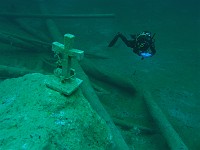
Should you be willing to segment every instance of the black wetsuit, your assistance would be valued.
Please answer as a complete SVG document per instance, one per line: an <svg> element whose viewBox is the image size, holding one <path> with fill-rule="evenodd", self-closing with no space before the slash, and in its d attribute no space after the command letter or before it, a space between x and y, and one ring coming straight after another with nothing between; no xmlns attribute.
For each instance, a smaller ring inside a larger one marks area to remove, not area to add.
<svg viewBox="0 0 200 150"><path fill-rule="evenodd" d="M128 47L132 48L133 52L140 56L141 56L142 53L147 53L151 54L152 57L156 52L155 47L155 40L154 42L153 38L155 34L152 37L151 34L148 32L142 32L142 33L134 35L131 35L132 40L128 40L123 34L119 33L115 36L109 44L108 46L110 47L114 46L114 45L117 41L119 37L126 45Z"/></svg>

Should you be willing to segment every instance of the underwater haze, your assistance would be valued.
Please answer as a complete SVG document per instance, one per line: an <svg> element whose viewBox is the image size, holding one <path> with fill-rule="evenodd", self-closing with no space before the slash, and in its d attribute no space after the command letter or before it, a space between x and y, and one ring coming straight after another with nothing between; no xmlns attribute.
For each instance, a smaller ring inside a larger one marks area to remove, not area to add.
<svg viewBox="0 0 200 150"><path fill-rule="evenodd" d="M13 78L17 78L27 74L33 73L52 74L56 66L54 54L51 49L52 42L56 41L63 43L63 35L67 33L75 35L74 47L84 51L84 58L80 63L80 65L90 80L91 84L102 104L111 117L118 128L125 142L130 149L141 150L145 149L154 150L177 149L181 144L183 149L196 150L200 149L200 57L200 1L196 0L118 0L7 0L0 3L0 83ZM148 31L156 35L151 39L155 40L155 47L156 53L151 57L142 59L137 53L120 38L112 47L108 47L109 42L120 32L129 40L133 40L133 36L143 31ZM165 129L165 125L160 125L156 119L160 114L152 114L151 108L146 103L141 91L148 91L170 125L173 129L173 135L166 134L170 129ZM0 150L2 149L6 142L4 135L0 134ZM3 123L2 115L6 113L1 111L0 118ZM0 98L3 99L3 94L0 90ZM0 108L3 108L3 102L0 102ZM170 136L176 141L170 141ZM81 78L78 73L77 77ZM2 126L0 130L4 130ZM33 145L30 149L34 149Z"/></svg>

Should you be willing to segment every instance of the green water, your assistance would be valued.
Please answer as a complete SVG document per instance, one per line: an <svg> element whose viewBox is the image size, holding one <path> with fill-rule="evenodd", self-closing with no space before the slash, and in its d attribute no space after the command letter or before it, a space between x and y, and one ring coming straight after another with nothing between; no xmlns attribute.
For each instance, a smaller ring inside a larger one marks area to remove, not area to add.
<svg viewBox="0 0 200 150"><path fill-rule="evenodd" d="M200 41L200 2L196 0L185 1L169 0L170 1L154 0L150 1L146 0L49 0L45 5L49 12L55 14L114 14L115 18L85 18L53 19L62 34L69 33L76 35L75 47L79 49L84 50L86 54L85 59L81 63L92 82L102 87L111 93L106 95L99 95L100 99L111 116L123 119L130 123L152 128L158 130L149 114L140 94L133 95L124 85L120 88L107 82L103 82L97 77L89 71L87 73L87 65L95 66L99 70L105 75L110 77L114 76L118 76L124 79L128 79L137 85L136 87L150 91L159 106L189 149L194 150L200 149L200 115L200 98L199 93L200 89L199 85L200 81L200 49L199 45ZM32 49L23 48L19 46L15 47L11 39L10 43L0 40L0 65L4 65L12 67L20 67L37 72L52 73L53 67L48 65L40 66L41 58L54 58L50 48L43 48L34 44ZM151 58L142 60L120 41L112 48L106 47L110 41L117 32L121 32L129 38L129 34L134 34L146 30L156 33L155 42L157 53ZM5 32L45 42L51 44L53 39L48 31L46 24L45 19L31 18L19 18L18 21L24 25L35 30L35 35L24 29L21 25L11 18L0 17L0 33ZM123 136L130 147L132 146L138 149L168 149L166 142L160 133L149 135L137 135L132 131L127 131L122 129ZM40 14L39 2L36 0L23 1L15 0L8 0L0 4L1 12L11 13ZM13 76L7 77L3 72L0 76L3 81L6 78L12 78Z"/></svg>

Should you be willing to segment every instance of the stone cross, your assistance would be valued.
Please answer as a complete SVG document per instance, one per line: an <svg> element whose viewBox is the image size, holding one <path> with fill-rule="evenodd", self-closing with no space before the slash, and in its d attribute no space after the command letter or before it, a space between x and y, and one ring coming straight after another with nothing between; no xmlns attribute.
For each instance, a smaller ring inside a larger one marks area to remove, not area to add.
<svg viewBox="0 0 200 150"><path fill-rule="evenodd" d="M73 77L75 74L74 70L71 68L72 64L72 57L74 57L78 60L79 60L83 59L84 55L84 51L83 51L76 49L72 49L75 37L74 35L70 34L65 34L64 37L64 45L58 42L53 42L52 46L52 50L53 50L55 54L61 54L62 57L60 61L61 61L62 71L61 75L62 77L62 81L65 81Z"/></svg>
<svg viewBox="0 0 200 150"><path fill-rule="evenodd" d="M70 95L79 87L82 82L82 80L75 77L75 70L71 68L72 64L72 58L79 60L83 59L84 53L85 52L77 49L74 49L72 48L75 36L71 34L65 34L64 37L64 44L62 44L58 42L53 42L52 46L52 50L58 58L59 67L61 66L61 68L59 68L55 69L58 70L56 74L56 76L51 76L51 80L50 78L47 82L46 80L46 86L51 89L59 92L65 95ZM61 54L61 58L60 56Z"/></svg>

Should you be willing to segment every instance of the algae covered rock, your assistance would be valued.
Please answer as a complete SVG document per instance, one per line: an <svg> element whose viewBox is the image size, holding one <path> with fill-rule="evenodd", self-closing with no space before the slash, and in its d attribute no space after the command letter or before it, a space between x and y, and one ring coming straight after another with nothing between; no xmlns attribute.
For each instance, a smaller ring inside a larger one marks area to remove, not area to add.
<svg viewBox="0 0 200 150"><path fill-rule="evenodd" d="M91 107L87 100L84 97L79 89L70 96L65 96L53 90L46 87L45 83L52 78L50 75L44 75L36 73L25 75L24 77L9 79L0 83L0 120L1 124L0 129L0 149L22 149L27 150L36 149L53 150L57 149L76 150L82 149L93 150L109 149L111 145L112 137L109 129L106 125L105 121L101 119Z"/></svg>

